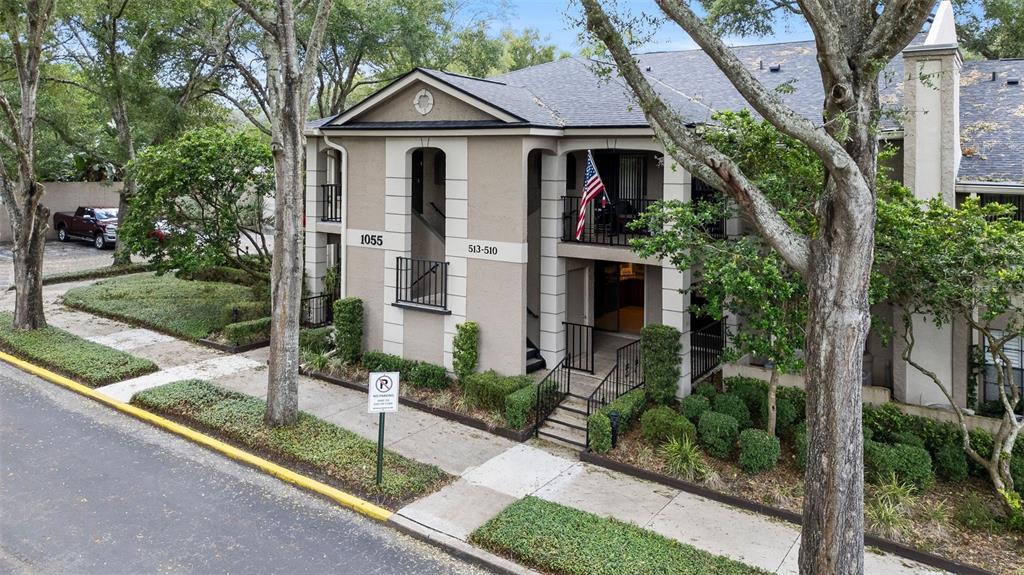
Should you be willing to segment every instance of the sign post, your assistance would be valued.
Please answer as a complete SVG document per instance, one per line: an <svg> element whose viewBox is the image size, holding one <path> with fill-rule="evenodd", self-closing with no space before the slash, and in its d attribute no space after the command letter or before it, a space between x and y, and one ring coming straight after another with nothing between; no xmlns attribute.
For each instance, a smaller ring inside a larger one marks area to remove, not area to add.
<svg viewBox="0 0 1024 575"><path fill-rule="evenodd" d="M385 414L389 412L397 412L399 403L399 390L400 372L377 372L369 374L368 399L368 413L379 413L379 421L376 475L376 483L379 487L382 481L385 419Z"/></svg>

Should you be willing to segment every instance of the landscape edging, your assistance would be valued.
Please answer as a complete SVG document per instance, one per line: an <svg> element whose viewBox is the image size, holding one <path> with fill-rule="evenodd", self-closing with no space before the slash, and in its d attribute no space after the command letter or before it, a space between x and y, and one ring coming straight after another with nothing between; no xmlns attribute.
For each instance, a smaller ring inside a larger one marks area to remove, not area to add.
<svg viewBox="0 0 1024 575"><path fill-rule="evenodd" d="M668 475L650 471L597 454L588 449L579 451L579 459L583 462L700 496L741 509L789 522L801 526L802 519L799 513L762 504L718 491ZM864 537L865 545L870 546L895 555L960 575L997 575L992 572L979 567L964 564L893 541L865 533Z"/></svg>
<svg viewBox="0 0 1024 575"><path fill-rule="evenodd" d="M226 344L205 338L201 338L196 341L199 345L231 354L236 354L264 347L269 346L270 340L261 341L237 346L236 345Z"/></svg>
<svg viewBox="0 0 1024 575"><path fill-rule="evenodd" d="M430 414L511 440L522 444L534 436L532 429L514 430L508 428L491 426L481 420L456 412L433 406L405 396L399 396L399 403ZM301 374L329 383L365 393L367 392L367 385L363 385L320 372L300 369Z"/></svg>

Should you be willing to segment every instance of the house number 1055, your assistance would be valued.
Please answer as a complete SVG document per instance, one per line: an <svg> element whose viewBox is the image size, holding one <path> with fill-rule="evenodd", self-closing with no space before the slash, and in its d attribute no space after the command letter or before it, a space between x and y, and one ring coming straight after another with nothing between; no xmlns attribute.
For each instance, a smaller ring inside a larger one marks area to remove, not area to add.
<svg viewBox="0 0 1024 575"><path fill-rule="evenodd" d="M377 234L362 234L360 237L360 245L381 246L383 245L383 235Z"/></svg>

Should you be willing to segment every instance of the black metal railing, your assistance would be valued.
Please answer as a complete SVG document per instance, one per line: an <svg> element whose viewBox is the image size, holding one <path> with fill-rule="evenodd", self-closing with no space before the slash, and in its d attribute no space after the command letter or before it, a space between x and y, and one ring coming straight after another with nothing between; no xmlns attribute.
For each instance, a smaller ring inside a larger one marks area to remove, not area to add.
<svg viewBox="0 0 1024 575"><path fill-rule="evenodd" d="M333 322L333 303L336 298L333 294L326 293L302 298L301 305L300 322L302 326L309 327L318 327L328 325Z"/></svg>
<svg viewBox="0 0 1024 575"><path fill-rule="evenodd" d="M602 207L600 200L594 201L588 209L581 235L577 240L577 226L579 209L581 198L574 196L563 196L563 228L562 241L619 246L628 246L631 239L648 235L647 230L631 230L628 225L636 219L657 200L643 199L621 200L613 201Z"/></svg>
<svg viewBox="0 0 1024 575"><path fill-rule="evenodd" d="M644 380L640 342L638 340L619 348L616 352L617 362L598 386L587 399L587 408L586 412L587 418L599 409L609 404L625 394L644 385ZM586 445L589 446L589 425L586 434Z"/></svg>
<svg viewBox="0 0 1024 575"><path fill-rule="evenodd" d="M717 369L721 364L723 351L725 344L725 337L724 322L716 321L691 332L690 336L691 350L691 380L696 381Z"/></svg>
<svg viewBox="0 0 1024 575"><path fill-rule="evenodd" d="M322 184L321 190L320 220L328 222L340 222L342 219L342 196L340 187L336 184Z"/></svg>
<svg viewBox="0 0 1024 575"><path fill-rule="evenodd" d="M588 325L563 322L565 333L565 362L567 368L586 372L593 374L594 367L593 326Z"/></svg>
<svg viewBox="0 0 1024 575"><path fill-rule="evenodd" d="M448 263L444 262L398 257L396 263L396 302L413 304L441 309L447 309L447 293Z"/></svg>
<svg viewBox="0 0 1024 575"><path fill-rule="evenodd" d="M544 422L554 411L570 392L571 372L564 358L555 368L550 371L536 387L535 413L533 430L535 437L538 433L539 429Z"/></svg>
<svg viewBox="0 0 1024 575"><path fill-rule="evenodd" d="M446 215L445 214L434 202L430 202L429 204L436 213L440 215L442 219L446 219Z"/></svg>

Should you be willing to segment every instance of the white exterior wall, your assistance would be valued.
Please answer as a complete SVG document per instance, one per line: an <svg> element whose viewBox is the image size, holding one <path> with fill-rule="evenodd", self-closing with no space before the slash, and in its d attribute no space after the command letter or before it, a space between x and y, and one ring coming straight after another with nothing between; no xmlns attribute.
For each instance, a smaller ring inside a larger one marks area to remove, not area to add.
<svg viewBox="0 0 1024 575"><path fill-rule="evenodd" d="M690 322L690 295L682 291L690 288L692 271L682 272L666 260L662 265L662 324L676 328L681 334L681 355L680 376L676 395L683 398L691 393ZM690 174L667 155L664 162L664 200L691 201L692 180Z"/></svg>
<svg viewBox="0 0 1024 575"><path fill-rule="evenodd" d="M566 260L558 256L558 247L562 234L562 198L566 193L566 158L564 154L542 156L541 209L541 297L540 312L541 320L540 351L548 367L553 369L565 354L565 337L563 324L566 320Z"/></svg>

